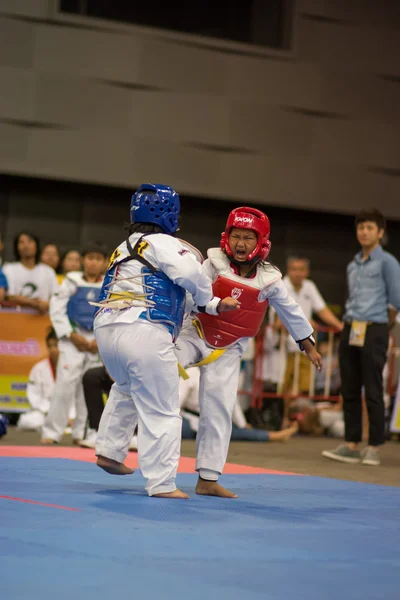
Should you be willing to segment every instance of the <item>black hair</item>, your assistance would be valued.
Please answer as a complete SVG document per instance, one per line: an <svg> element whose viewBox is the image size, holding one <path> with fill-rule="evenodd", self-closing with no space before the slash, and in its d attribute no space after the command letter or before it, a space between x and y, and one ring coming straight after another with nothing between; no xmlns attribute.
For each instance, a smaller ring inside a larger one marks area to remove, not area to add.
<svg viewBox="0 0 400 600"><path fill-rule="evenodd" d="M142 234L151 233L165 233L161 227L155 224L149 223L128 223L123 227L128 231L129 236L135 233L144 233Z"/></svg>
<svg viewBox="0 0 400 600"><path fill-rule="evenodd" d="M83 259L85 255L89 253L94 252L98 253L102 255L106 258L109 255L108 250L105 245L99 242L93 241L95 242L90 242L86 244L82 250L81 255Z"/></svg>
<svg viewBox="0 0 400 600"><path fill-rule="evenodd" d="M54 329L52 328L51 328L48 333L46 337L46 343L47 345L49 341L53 339L58 341L58 338Z"/></svg>
<svg viewBox="0 0 400 600"><path fill-rule="evenodd" d="M288 267L290 262L302 262L306 263L306 264L309 269L310 265L310 259L300 254L296 254L298 255L289 255L287 259L286 260L286 266Z"/></svg>
<svg viewBox="0 0 400 600"><path fill-rule="evenodd" d="M41 251L39 238L34 234L28 231L24 230L16 235L14 239L14 254L16 261L20 261L21 257L18 249L18 245L21 235L25 235L31 238L36 244L36 248L35 263L39 263Z"/></svg>
<svg viewBox="0 0 400 600"><path fill-rule="evenodd" d="M376 209L372 209L368 210L364 210L357 214L355 221L356 228L360 224L369 221L376 223L378 229L386 230L386 219L380 211Z"/></svg>

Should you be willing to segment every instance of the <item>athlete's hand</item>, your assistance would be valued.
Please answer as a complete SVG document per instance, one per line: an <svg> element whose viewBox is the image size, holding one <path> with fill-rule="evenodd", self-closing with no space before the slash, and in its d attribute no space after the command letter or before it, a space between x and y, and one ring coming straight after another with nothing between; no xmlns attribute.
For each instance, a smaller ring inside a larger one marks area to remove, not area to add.
<svg viewBox="0 0 400 600"><path fill-rule="evenodd" d="M82 352L89 351L90 351L90 342L83 336L77 333L73 332L70 336L71 341L78 350Z"/></svg>
<svg viewBox="0 0 400 600"><path fill-rule="evenodd" d="M239 309L240 307L240 302L236 299L229 296L221 300L218 306L218 313L220 313Z"/></svg>
<svg viewBox="0 0 400 600"><path fill-rule="evenodd" d="M317 351L313 345L312 348L305 348L305 352L307 355L309 359L318 370L321 371L323 364L323 360L321 356Z"/></svg>
<svg viewBox="0 0 400 600"><path fill-rule="evenodd" d="M98 352L98 348L96 340L95 339L90 342L89 343L89 351L93 354L97 354Z"/></svg>

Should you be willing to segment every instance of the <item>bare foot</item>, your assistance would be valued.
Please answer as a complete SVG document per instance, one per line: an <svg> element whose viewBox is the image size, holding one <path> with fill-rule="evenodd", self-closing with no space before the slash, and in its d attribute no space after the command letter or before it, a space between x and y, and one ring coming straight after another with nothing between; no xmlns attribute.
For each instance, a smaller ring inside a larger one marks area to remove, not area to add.
<svg viewBox="0 0 400 600"><path fill-rule="evenodd" d="M56 441L50 438L43 438L40 440L40 444L45 445L52 445L57 443Z"/></svg>
<svg viewBox="0 0 400 600"><path fill-rule="evenodd" d="M185 493L178 489L175 490L175 491L167 493L163 493L155 494L151 497L162 498L185 499L189 499L189 495Z"/></svg>
<svg viewBox="0 0 400 600"><path fill-rule="evenodd" d="M226 498L237 498L238 496L232 492L225 488L215 481L207 481L199 477L195 490L197 495L205 495L216 496Z"/></svg>
<svg viewBox="0 0 400 600"><path fill-rule="evenodd" d="M287 428L280 431L275 432L269 432L269 437L270 441L279 441L284 442L288 441L291 437L297 433L299 429L298 423L294 422L291 426Z"/></svg>
<svg viewBox="0 0 400 600"><path fill-rule="evenodd" d="M82 439L74 438L73 441L73 445L75 445L79 446L83 440Z"/></svg>
<svg viewBox="0 0 400 600"><path fill-rule="evenodd" d="M117 475L126 475L135 473L133 469L129 468L122 463L116 461L100 455L99 454L96 464L101 468L110 474Z"/></svg>

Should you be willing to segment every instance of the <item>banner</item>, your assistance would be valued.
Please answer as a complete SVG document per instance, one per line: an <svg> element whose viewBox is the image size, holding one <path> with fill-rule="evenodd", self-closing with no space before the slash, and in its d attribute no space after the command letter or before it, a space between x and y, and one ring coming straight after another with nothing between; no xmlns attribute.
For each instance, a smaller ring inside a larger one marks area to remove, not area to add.
<svg viewBox="0 0 400 600"><path fill-rule="evenodd" d="M394 433L400 433L400 377L399 379L399 383L398 384L396 396L392 414L390 427L390 431Z"/></svg>
<svg viewBox="0 0 400 600"><path fill-rule="evenodd" d="M47 356L47 350L45 340L51 326L50 318L46 315L40 315L35 310L23 309L0 308L0 412L24 412L30 407L26 399L26 387L30 370L36 362Z"/></svg>

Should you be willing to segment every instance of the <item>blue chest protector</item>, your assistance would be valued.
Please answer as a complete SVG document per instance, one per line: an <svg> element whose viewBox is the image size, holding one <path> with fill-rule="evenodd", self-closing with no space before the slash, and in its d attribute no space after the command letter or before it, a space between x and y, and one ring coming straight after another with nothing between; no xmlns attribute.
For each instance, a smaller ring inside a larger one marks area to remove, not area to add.
<svg viewBox="0 0 400 600"><path fill-rule="evenodd" d="M89 301L97 302L100 295L100 288L88 286L78 286L74 295L69 299L67 307L67 315L71 322L79 327L88 331L93 331L93 321L96 308L90 305Z"/></svg>
<svg viewBox="0 0 400 600"><path fill-rule="evenodd" d="M153 272L150 268L144 267L141 272L145 274L144 283L145 290L150 294L147 298L155 304L141 314L140 318L153 322L160 323L166 326L170 332L174 340L178 337L183 322L186 292L183 288L176 284L164 273L160 271Z"/></svg>
<svg viewBox="0 0 400 600"><path fill-rule="evenodd" d="M184 288L176 284L163 272L157 269L148 261L143 257L140 248L146 236L141 236L133 249L128 237L126 242L129 254L116 263L110 263L110 267L107 271L103 283L100 295L100 301L107 299L110 293L109 287L115 275L118 265L131 260L137 260L143 264L142 272L145 276L143 278L143 286L146 293L149 294L146 298L154 304L149 308L142 312L139 318L164 325L170 332L174 340L178 337L180 331L182 326L184 314L186 293Z"/></svg>

